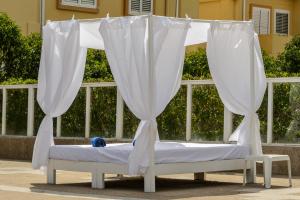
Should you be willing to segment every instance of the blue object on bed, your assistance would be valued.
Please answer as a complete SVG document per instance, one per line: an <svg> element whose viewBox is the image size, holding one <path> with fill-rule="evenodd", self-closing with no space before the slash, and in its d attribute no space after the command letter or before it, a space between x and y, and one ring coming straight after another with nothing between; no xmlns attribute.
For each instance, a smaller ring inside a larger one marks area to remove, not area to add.
<svg viewBox="0 0 300 200"><path fill-rule="evenodd" d="M105 147L106 145L106 143L104 139L100 137L95 137L90 140L90 141L93 147Z"/></svg>
<svg viewBox="0 0 300 200"><path fill-rule="evenodd" d="M134 139L132 143L133 143L133 146L135 146L135 144L136 140Z"/></svg>

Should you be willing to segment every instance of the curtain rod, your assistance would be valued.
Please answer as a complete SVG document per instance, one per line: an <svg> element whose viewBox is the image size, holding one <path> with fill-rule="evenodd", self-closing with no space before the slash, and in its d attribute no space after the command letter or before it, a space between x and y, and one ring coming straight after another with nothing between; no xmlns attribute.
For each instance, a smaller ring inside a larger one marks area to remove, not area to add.
<svg viewBox="0 0 300 200"><path fill-rule="evenodd" d="M199 19L193 19L186 17L188 18L182 18L170 17L166 17L167 18L179 20L189 20L193 22L197 22L212 23L216 22L227 23L251 23L251 21L245 21L229 20L215 20ZM164 17L166 16L158 16L154 15L153 16L160 17Z"/></svg>
<svg viewBox="0 0 300 200"><path fill-rule="evenodd" d="M189 20L193 22L212 23L216 22L225 23L236 23L241 24L246 23L250 23L253 21L245 21L227 20L214 20L198 19L184 18L168 17L164 16L150 15L139 15L139 17L147 17L152 16L165 18L174 19L182 21ZM108 18L111 19L115 19L124 18L124 16L121 16L119 17L105 17L101 18L83 19L75 19L78 20L80 22L96 22L100 20ZM126 17L136 17L134 16L125 16ZM61 20L64 21L69 21L67 20ZM46 20L49 21L51 20Z"/></svg>

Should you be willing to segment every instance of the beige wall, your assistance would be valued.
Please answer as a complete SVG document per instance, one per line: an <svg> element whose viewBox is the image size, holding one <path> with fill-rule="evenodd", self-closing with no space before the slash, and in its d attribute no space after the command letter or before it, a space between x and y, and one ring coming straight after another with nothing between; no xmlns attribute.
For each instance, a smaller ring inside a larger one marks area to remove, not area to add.
<svg viewBox="0 0 300 200"><path fill-rule="evenodd" d="M154 0L154 13L155 15L168 16L175 17L176 15L176 0ZM178 16L181 17L185 17L186 13L190 18L199 18L198 8L199 6L199 0L179 0L178 12Z"/></svg>
<svg viewBox="0 0 300 200"><path fill-rule="evenodd" d="M21 29L23 34L29 34L33 32L38 32L40 31L39 14L39 0L0 0L0 12L2 12L6 13L19 25Z"/></svg>
<svg viewBox="0 0 300 200"><path fill-rule="evenodd" d="M8 14L20 27L24 35L34 32L40 32L40 6L39 4L40 0L0 0L0 12L4 12ZM76 18L91 18L104 17L108 12L112 16L121 16L125 14L125 0L100 0L98 5L99 11L98 13L91 13L75 11L69 10L57 9L57 0L45 0L45 20L61 20L70 19L74 14Z"/></svg>
<svg viewBox="0 0 300 200"><path fill-rule="evenodd" d="M292 23L290 24L292 25L293 18L294 4L294 0L254 0L249 0L249 5L252 4L258 5L261 6L266 6L271 8L271 30L273 34L274 32L274 13L275 9L279 9L286 10L290 11L290 19ZM290 26L290 33L293 33L293 26ZM249 20L249 12L247 12L247 17ZM247 7L248 11L250 11L249 6ZM295 1L299 1L297 0L295 0Z"/></svg>
<svg viewBox="0 0 300 200"><path fill-rule="evenodd" d="M154 3L154 11L155 13L153 14L158 15L164 16L166 12L166 0L155 0Z"/></svg>
<svg viewBox="0 0 300 200"><path fill-rule="evenodd" d="M285 44L291 39L294 32L293 27L294 4L294 0L249 0L249 5L253 4L259 6L263 6L270 7L271 11L271 14L270 19L271 23L270 26L271 34L266 36L262 36L258 37L260 38L261 47L269 53L276 55L283 51ZM274 28L275 9L289 10L290 14L290 21L289 34L288 36L276 34ZM248 5L247 11L248 10L249 11L247 14L247 18L249 19L250 10Z"/></svg>
<svg viewBox="0 0 300 200"><path fill-rule="evenodd" d="M294 25L293 23L294 29L294 34L300 34L300 0L293 0L295 1L294 10Z"/></svg>
<svg viewBox="0 0 300 200"><path fill-rule="evenodd" d="M124 15L125 8L124 1L125 0L99 0L98 2L98 6L99 12L97 13L92 13L76 11L71 10L57 9L57 1L55 0L45 0L46 4L45 5L45 19L48 20L63 20L72 18L73 14L76 16L74 17L78 19L87 18L98 18L106 16L108 12L111 16L120 16Z"/></svg>
<svg viewBox="0 0 300 200"><path fill-rule="evenodd" d="M188 16L189 17L195 19L200 18L199 15L199 0L181 0L179 6L180 11L179 13L179 17L185 17L186 13Z"/></svg>
<svg viewBox="0 0 300 200"><path fill-rule="evenodd" d="M231 20L236 18L235 4L235 0L199 0L199 8L198 6L199 14L200 18L205 19L214 19Z"/></svg>
<svg viewBox="0 0 300 200"><path fill-rule="evenodd" d="M277 55L283 51L286 44L287 43L292 39L292 35L287 36L273 35L272 38L272 45L273 49L272 50L272 54L276 56Z"/></svg>
<svg viewBox="0 0 300 200"><path fill-rule="evenodd" d="M249 5L253 4L263 6L268 6L272 8L271 15L271 34L266 36L260 36L261 47L266 50L266 51L275 55L282 51L286 42L290 40L291 36L300 33L300 0L248 0L248 5L246 11L246 19L249 19L250 7ZM185 14L192 18L215 19L242 20L242 4L243 0L180 0L179 7L179 17L185 17ZM99 0L98 5L99 13L91 13L68 10L57 9L57 0L45 0L45 20L63 20L72 18L74 13L75 18L91 18L104 17L108 13L112 16L121 16L127 14L128 4L127 0ZM21 27L23 34L28 34L32 32L39 32L40 27L39 18L39 0L0 0L0 12L6 12ZM282 36L274 34L274 9L282 9L290 11L290 36ZM158 15L175 16L176 0L154 0L154 14Z"/></svg>
<svg viewBox="0 0 300 200"><path fill-rule="evenodd" d="M126 0L99 0L99 6L98 4L99 12L97 13L91 13L81 12L69 10L65 10L57 9L57 4L56 0L52 0L50 1L46 1L46 20L60 20L67 19L71 18L74 14L76 18L87 18L104 17L109 12L110 16L119 16L126 15L127 5ZM154 0L154 14L159 15L175 16L176 10L175 12L176 6L176 0ZM185 14L192 18L199 18L198 8L199 6L199 0L180 0L179 7L179 17L185 17Z"/></svg>
<svg viewBox="0 0 300 200"><path fill-rule="evenodd" d="M176 11L176 0L165 0L166 7L165 8L166 12L165 13L166 16L170 16L175 17ZM156 0L156 2L158 1L160 0Z"/></svg>
<svg viewBox="0 0 300 200"><path fill-rule="evenodd" d="M243 0L235 0L235 20L243 20Z"/></svg>
<svg viewBox="0 0 300 200"><path fill-rule="evenodd" d="M271 8L270 25L270 35L263 35L259 36L261 45L261 47L269 53L276 55L282 51L285 45L292 37L295 33L300 32L300 0L248 0L246 11L245 15L247 20L250 19L250 5L265 6ZM233 20L242 20L242 12L243 0L198 0L199 4L198 8L199 10L199 17L205 19L210 19ZM290 30L289 28L290 35L286 36L274 34L274 9L281 9L290 11Z"/></svg>

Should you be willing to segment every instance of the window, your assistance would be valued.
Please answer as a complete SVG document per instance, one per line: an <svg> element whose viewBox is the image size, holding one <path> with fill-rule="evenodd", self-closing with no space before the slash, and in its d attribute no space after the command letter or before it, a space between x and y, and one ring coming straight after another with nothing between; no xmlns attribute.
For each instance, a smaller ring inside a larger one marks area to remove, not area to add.
<svg viewBox="0 0 300 200"><path fill-rule="evenodd" d="M96 0L62 0L62 5L73 6L88 8L96 8L97 6Z"/></svg>
<svg viewBox="0 0 300 200"><path fill-rule="evenodd" d="M254 27L257 34L263 35L267 35L270 34L270 17L271 9L269 8L256 7L252 7L252 19L254 23Z"/></svg>
<svg viewBox="0 0 300 200"><path fill-rule="evenodd" d="M58 0L58 8L61 9L73 10L77 11L90 12L98 12L97 3L98 0Z"/></svg>
<svg viewBox="0 0 300 200"><path fill-rule="evenodd" d="M132 15L139 15L152 13L152 0L129 0L129 14Z"/></svg>
<svg viewBox="0 0 300 200"><path fill-rule="evenodd" d="M289 33L289 11L283 10L275 10L275 33L284 35L288 35Z"/></svg>

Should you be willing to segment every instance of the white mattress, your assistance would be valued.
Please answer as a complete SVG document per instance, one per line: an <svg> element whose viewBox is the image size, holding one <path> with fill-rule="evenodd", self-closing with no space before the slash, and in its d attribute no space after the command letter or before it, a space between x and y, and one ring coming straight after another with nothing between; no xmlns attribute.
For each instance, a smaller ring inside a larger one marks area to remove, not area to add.
<svg viewBox="0 0 300 200"><path fill-rule="evenodd" d="M234 159L243 158L249 154L249 148L244 146L233 144L211 144L189 143L165 142L157 142L155 149L155 158L157 164L162 163L194 162L201 161L223 160L228 159ZM118 143L116 144L109 144L105 147L93 147L90 145L56 145L51 147L50 150L49 157L52 159L95 162L114 163L127 164L129 155L133 148L132 143Z"/></svg>

